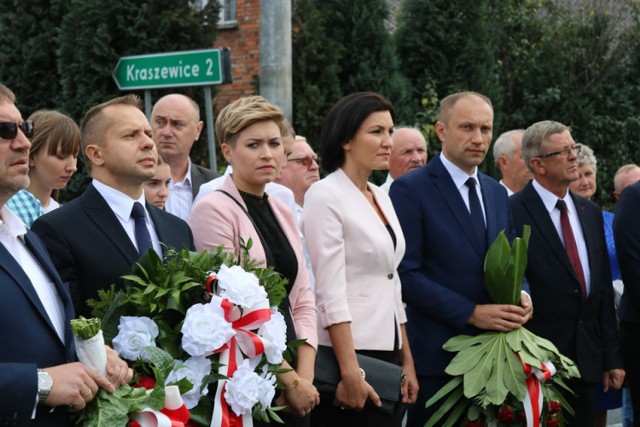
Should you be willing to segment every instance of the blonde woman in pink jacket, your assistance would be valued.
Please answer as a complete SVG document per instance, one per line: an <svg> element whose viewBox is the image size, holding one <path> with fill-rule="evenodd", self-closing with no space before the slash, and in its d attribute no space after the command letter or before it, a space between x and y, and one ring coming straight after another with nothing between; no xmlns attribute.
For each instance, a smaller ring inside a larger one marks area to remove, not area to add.
<svg viewBox="0 0 640 427"><path fill-rule="evenodd" d="M281 110L259 95L240 99L230 104L221 111L216 122L216 138L220 142L222 154L234 170L218 190L206 195L195 204L188 222L192 229L197 251L221 246L241 257L240 238L246 243L251 239L253 244L249 252L251 259L264 261L289 280L288 296L280 307L287 321L287 339L306 339L306 343L299 347L295 370L278 375L285 388L282 394L276 398L276 404L286 404L290 413L285 415L286 425L299 426L308 425L308 414L319 402L319 395L313 384L314 368L317 340L315 301L311 290L298 228L293 214L287 207L264 192L267 184L275 179L285 160L285 153L282 141L284 115Z"/></svg>

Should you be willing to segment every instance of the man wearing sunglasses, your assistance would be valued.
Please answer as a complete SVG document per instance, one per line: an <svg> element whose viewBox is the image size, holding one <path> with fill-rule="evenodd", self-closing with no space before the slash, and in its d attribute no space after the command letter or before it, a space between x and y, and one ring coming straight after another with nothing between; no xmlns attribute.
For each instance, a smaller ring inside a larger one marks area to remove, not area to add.
<svg viewBox="0 0 640 427"><path fill-rule="evenodd" d="M600 208L593 203L570 192L568 184L578 179L577 147L567 126L551 120L532 124L522 136L522 155L534 178L519 192L510 197L510 202L518 234L522 235L523 225L531 226L526 275L536 313L526 326L533 332L553 342L561 353L575 361L582 377L567 384L576 395L564 394L575 411L575 417L568 416L568 426L592 426L596 411L597 385L603 383L605 391L610 387L617 389L621 387L625 375L620 355L609 263L604 235L603 219Z"/></svg>
<svg viewBox="0 0 640 427"><path fill-rule="evenodd" d="M34 133L32 124L24 121L15 104L15 96L9 88L0 83L0 326L0 342L2 346L0 353L0 425L29 426L71 426L70 411L82 410L101 387L110 392L114 391L116 386L128 382L132 376L131 370L109 349L107 378L76 362L70 321L73 317L73 309L68 292L38 236L27 230L24 223L5 206L9 198L29 185L28 166L30 143L28 139Z"/></svg>

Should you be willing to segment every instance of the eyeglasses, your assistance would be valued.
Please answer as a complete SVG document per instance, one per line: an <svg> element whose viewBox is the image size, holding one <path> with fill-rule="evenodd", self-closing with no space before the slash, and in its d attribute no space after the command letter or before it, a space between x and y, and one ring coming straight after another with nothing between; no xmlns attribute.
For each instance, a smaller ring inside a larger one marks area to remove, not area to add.
<svg viewBox="0 0 640 427"><path fill-rule="evenodd" d="M298 163L298 164L302 164L303 166L308 167L312 165L312 161L319 165L320 158L318 157L313 157L305 156L307 157L297 158L290 158L286 160L289 161L294 161Z"/></svg>
<svg viewBox="0 0 640 427"><path fill-rule="evenodd" d="M18 127L24 133L27 138L31 138L33 136L34 130L33 122L28 120L23 122L19 124L14 122L0 122L0 138L6 140L12 140L16 138L18 131Z"/></svg>
<svg viewBox="0 0 640 427"><path fill-rule="evenodd" d="M576 153L576 154L580 153L582 147L578 145L577 146L573 146L564 148L564 149L546 154L541 154L535 157L537 157L543 159L554 156L559 155L564 156L568 156L572 151Z"/></svg>

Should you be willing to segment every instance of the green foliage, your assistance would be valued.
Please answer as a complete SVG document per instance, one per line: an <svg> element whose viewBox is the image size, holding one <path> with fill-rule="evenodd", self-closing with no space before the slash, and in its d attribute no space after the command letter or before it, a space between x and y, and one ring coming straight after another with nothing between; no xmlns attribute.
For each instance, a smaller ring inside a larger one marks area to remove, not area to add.
<svg viewBox="0 0 640 427"><path fill-rule="evenodd" d="M159 380L153 390L148 393L145 388L135 388L127 384L120 386L112 395L101 388L94 399L87 405L85 409L77 414L74 418L75 425L86 427L107 427L128 425L129 419L127 413L136 412L146 408L158 410L164 407L165 399L164 381L173 367L173 360L167 353L157 347L148 347L144 350L149 358L147 362L156 374Z"/></svg>
<svg viewBox="0 0 640 427"><path fill-rule="evenodd" d="M500 232L495 240L489 248L486 255L484 264L485 282L485 287L491 297L492 302L496 304L502 304L519 305L520 301L521 287L527 264L527 250L531 229L529 225L525 225L522 238L516 238L511 246L506 236L504 229Z"/></svg>
<svg viewBox="0 0 640 427"><path fill-rule="evenodd" d="M88 319L81 315L79 319L72 319L70 322L73 335L78 339L83 340L88 340L92 338L98 334L101 328L101 320L98 318L94 318Z"/></svg>
<svg viewBox="0 0 640 427"><path fill-rule="evenodd" d="M574 362L559 353L556 347L549 341L533 334L523 327L509 332L486 332L474 337L463 335L452 338L445 343L443 347L446 351L457 353L444 372L454 377L427 402L427 406L432 406L448 396L427 423L428 427L437 425L454 426L465 416L470 420L477 419L482 413L490 422L490 417L495 417L498 408L503 405L511 405L515 402L522 402L526 392L526 376L523 370L523 362L533 367L538 367L551 361L557 370L556 374L545 382L541 383L544 401L556 400L562 402L562 408L572 415L573 411L557 388L570 391L565 384L566 379L580 377L579 372Z"/></svg>
<svg viewBox="0 0 640 427"><path fill-rule="evenodd" d="M306 136L308 141L313 147L317 147L321 126L325 116L335 101L342 96L338 74L340 68L339 60L345 47L327 36L326 27L331 25L316 4L316 0L295 0L293 4L292 45L293 77L293 122L296 133Z"/></svg>

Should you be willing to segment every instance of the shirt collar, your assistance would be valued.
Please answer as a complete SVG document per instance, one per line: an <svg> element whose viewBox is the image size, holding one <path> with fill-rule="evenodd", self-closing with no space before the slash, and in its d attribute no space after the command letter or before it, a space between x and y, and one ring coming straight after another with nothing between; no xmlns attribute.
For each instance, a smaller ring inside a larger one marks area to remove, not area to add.
<svg viewBox="0 0 640 427"><path fill-rule="evenodd" d="M546 209L550 213L555 209L558 199L564 200L567 206L567 210L569 214L574 214L576 210L575 205L572 199L568 190L567 190L564 197L560 198L556 195L551 192L544 187L534 179L533 182L533 186L536 191L540 197Z"/></svg>
<svg viewBox="0 0 640 427"><path fill-rule="evenodd" d="M444 153L440 153L440 158L443 165L452 178L457 189L459 190L464 187L467 181L472 176L476 181L478 188L480 188L480 183L478 177L478 169L479 168L475 167L473 172L470 176L467 173L447 159Z"/></svg>
<svg viewBox="0 0 640 427"><path fill-rule="evenodd" d="M93 178L92 184L109 205L113 212L120 218L126 221L130 219L134 202L139 202L146 209L144 194L143 191L138 199L132 199L127 195Z"/></svg>
<svg viewBox="0 0 640 427"><path fill-rule="evenodd" d="M3 206L1 210L2 218L0 221L0 228L4 229L10 236L15 237L20 237L24 236L27 232L26 226L23 221L6 206Z"/></svg>
<svg viewBox="0 0 640 427"><path fill-rule="evenodd" d="M173 178L171 178L170 184L175 185L182 186L186 186L190 188L191 188L192 176L191 178L192 163L190 159L191 158L188 158L187 171L182 181L173 183Z"/></svg>

